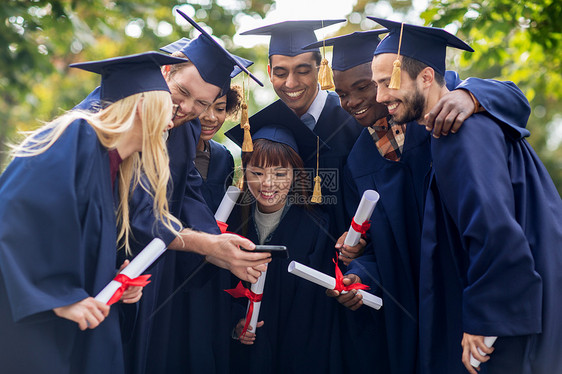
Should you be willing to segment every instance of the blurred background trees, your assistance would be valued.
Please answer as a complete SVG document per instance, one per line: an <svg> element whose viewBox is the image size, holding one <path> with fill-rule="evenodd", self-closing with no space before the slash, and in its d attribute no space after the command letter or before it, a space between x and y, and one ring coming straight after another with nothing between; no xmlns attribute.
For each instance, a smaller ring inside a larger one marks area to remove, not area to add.
<svg viewBox="0 0 562 374"><path fill-rule="evenodd" d="M182 37L193 37L193 28L173 13L173 6L179 6L221 39L228 50L257 62L252 69L266 85L262 90L252 84L251 113L276 99L266 76L267 48L265 44L250 48L237 47L232 38L248 18L262 19L279 5L273 0L51 0L3 0L0 6L0 169L7 163L5 142L17 140L17 130L29 130L73 107L99 84L99 76L67 68L71 63L155 50ZM337 35L379 27L364 16L369 15L446 28L473 46L475 53L451 53L449 65L463 77L473 76L515 81L527 96L533 108L528 127L532 133L530 141L547 167L558 188L562 193L562 29L562 2L555 0L524 0L516 2L505 0L470 1L387 0L383 1L350 0L350 13L331 15L331 18L348 18L348 23L337 31ZM315 15L309 12L303 16L296 7L288 19L313 19ZM330 2L319 2L328 8Z"/></svg>

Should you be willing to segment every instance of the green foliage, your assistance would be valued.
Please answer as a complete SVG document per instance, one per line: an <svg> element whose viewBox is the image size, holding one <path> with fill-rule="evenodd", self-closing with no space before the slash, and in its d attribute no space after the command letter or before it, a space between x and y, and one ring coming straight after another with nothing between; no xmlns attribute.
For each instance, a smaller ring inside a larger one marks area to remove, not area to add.
<svg viewBox="0 0 562 374"><path fill-rule="evenodd" d="M466 1L437 1L433 0L429 7L421 16L427 23L437 27L454 26L458 28L457 35L470 44L475 49L475 53L463 53L460 59L455 60L455 65L464 76L474 76L512 81L520 87L531 103L532 111L528 126L532 134L529 140L547 167L559 191L562 192L562 122L562 108L560 104L562 97L562 26L559 21L562 17L562 2L555 0L526 0L515 2L506 0Z"/></svg>
<svg viewBox="0 0 562 374"><path fill-rule="evenodd" d="M263 17L268 10L272 1L262 0L240 0L229 3L230 9L219 5L220 1L200 0L196 1L142 0L35 0L31 1L5 0L0 3L0 86L0 117L3 121L0 130L0 171L5 161L5 143L15 139L16 130L28 130L39 126L41 121L48 121L79 103L85 96L99 84L99 77L94 74L67 68L69 64L80 61L97 60L117 56L155 50L184 36L189 37L194 29L190 26L177 26L173 10L175 6L191 6L198 21L212 25L213 34L222 37L226 47L232 50L233 46L231 37L235 32L234 18L242 11L250 15ZM258 59L259 48L255 50L242 50L234 48L233 52L242 54L248 58ZM127 27L137 30L137 35L127 34ZM266 57L261 57L264 68Z"/></svg>

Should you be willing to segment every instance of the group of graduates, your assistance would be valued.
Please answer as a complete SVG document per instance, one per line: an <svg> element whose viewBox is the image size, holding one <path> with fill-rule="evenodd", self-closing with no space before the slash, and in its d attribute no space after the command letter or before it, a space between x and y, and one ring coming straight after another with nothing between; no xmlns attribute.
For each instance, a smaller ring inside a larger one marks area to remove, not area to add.
<svg viewBox="0 0 562 374"><path fill-rule="evenodd" d="M318 41L314 30L346 20L286 21L241 33L270 36L268 74L278 100L248 118L244 91L230 80L242 72L260 83L248 70L252 62L230 53L182 11L178 12L201 33L195 40L183 38L156 51L72 65L101 75L101 85L72 110L35 131L13 149L13 159L0 178L0 362L5 373L445 373L554 373L562 371L562 324L558 321L562 306L556 294L561 288L562 201L549 175L526 140L530 105L514 83L471 78L461 81L455 72L444 70L447 46L472 52L472 48L445 30L368 17L385 28ZM156 236L169 248L150 268L151 284L127 287L118 303L109 306L93 298ZM360 292L325 290L286 271L292 260L333 276L338 266L344 273L339 290L360 282L384 300L380 311L364 306ZM381 197L357 246L343 244L363 191L376 190ZM257 326L247 329L247 298L234 299L223 290L258 282L265 279ZM211 139L227 119L241 112L241 124L225 132L241 149L242 171L236 179L233 158L225 146ZM243 191L227 222L217 222L214 215L228 187L236 180ZM332 46L333 93L318 83L330 83L320 48ZM287 246L288 258L273 258L268 252L254 251L256 243ZM485 337L498 337L491 348ZM476 369L470 356L482 364Z"/></svg>

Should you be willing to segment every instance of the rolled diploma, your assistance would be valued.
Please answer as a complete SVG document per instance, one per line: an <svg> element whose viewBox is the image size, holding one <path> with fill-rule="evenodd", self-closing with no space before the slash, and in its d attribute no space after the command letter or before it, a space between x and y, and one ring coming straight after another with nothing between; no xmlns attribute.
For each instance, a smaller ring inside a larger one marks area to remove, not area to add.
<svg viewBox="0 0 562 374"><path fill-rule="evenodd" d="M251 285L251 291L256 294L263 294L263 291L267 272L267 268L260 276L257 281L257 282ZM251 332L256 333L256 327L258 320L261 302L254 302L254 307L251 319L249 324L252 328ZM249 301L248 305L248 309L251 302L253 301Z"/></svg>
<svg viewBox="0 0 562 374"><path fill-rule="evenodd" d="M160 238L155 238L130 262L128 266L123 269L120 273L125 275L132 279L139 276L159 257L166 251L166 245ZM107 303L121 285L121 283L113 280L99 292L95 299L104 303Z"/></svg>
<svg viewBox="0 0 562 374"><path fill-rule="evenodd" d="M497 338L497 336L486 336L488 337L484 337L484 343L487 347L491 347L495 342ZM481 362L474 358L472 354L470 354L470 363L473 367L477 367L476 368L480 366ZM486 357L486 353L482 352L479 347L477 348L480 354Z"/></svg>
<svg viewBox="0 0 562 374"><path fill-rule="evenodd" d="M232 211L241 192L241 190L235 186L229 186L214 216L216 220L226 223Z"/></svg>
<svg viewBox="0 0 562 374"><path fill-rule="evenodd" d="M293 260L288 267L288 272L328 289L334 289L336 282L334 278ZM381 308L383 304L382 299L363 290L357 290L363 297L363 303L368 306L377 310Z"/></svg>
<svg viewBox="0 0 562 374"><path fill-rule="evenodd" d="M366 190L363 194L354 217L354 221L359 225L361 225L370 218L377 203L380 197L380 196L376 191L372 190ZM345 245L352 247L358 244L361 234L354 230L352 226L349 227L348 233L344 242Z"/></svg>

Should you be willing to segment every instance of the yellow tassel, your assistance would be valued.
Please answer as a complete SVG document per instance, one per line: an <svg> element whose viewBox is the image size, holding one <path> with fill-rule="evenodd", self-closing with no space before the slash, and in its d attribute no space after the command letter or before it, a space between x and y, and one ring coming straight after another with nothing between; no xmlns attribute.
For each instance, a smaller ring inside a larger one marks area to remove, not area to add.
<svg viewBox="0 0 562 374"><path fill-rule="evenodd" d="M314 179L314 185L313 194L311 198L311 202L314 203L320 203L322 202L321 185L321 178L318 174Z"/></svg>
<svg viewBox="0 0 562 374"><path fill-rule="evenodd" d="M332 71L330 67L326 58L323 58L319 69L319 76L318 80L320 84L322 90L328 90L333 89L335 88Z"/></svg>
<svg viewBox="0 0 562 374"><path fill-rule="evenodd" d="M400 89L401 83L401 63L398 59L393 62L393 69L390 81L388 87L391 89Z"/></svg>
<svg viewBox="0 0 562 374"><path fill-rule="evenodd" d="M402 42L403 30L404 23L401 24L401 29L399 38L399 42L396 60L393 63L393 69L388 87L391 89L400 89L401 83L401 63L399 59L400 58L401 42Z"/></svg>
<svg viewBox="0 0 562 374"><path fill-rule="evenodd" d="M316 176L314 179L313 196L312 194L311 201L313 203L322 203L321 184L322 179L319 175L319 138L317 135L317 161Z"/></svg>
<svg viewBox="0 0 562 374"><path fill-rule="evenodd" d="M250 131L250 126L248 116L248 107L245 101L241 105L241 122L240 124L244 131L244 135L242 147L242 152L253 152L253 144Z"/></svg>
<svg viewBox="0 0 562 374"><path fill-rule="evenodd" d="M238 179L236 185L237 188L242 191L244 187L244 173L242 167L240 167L237 169Z"/></svg>

